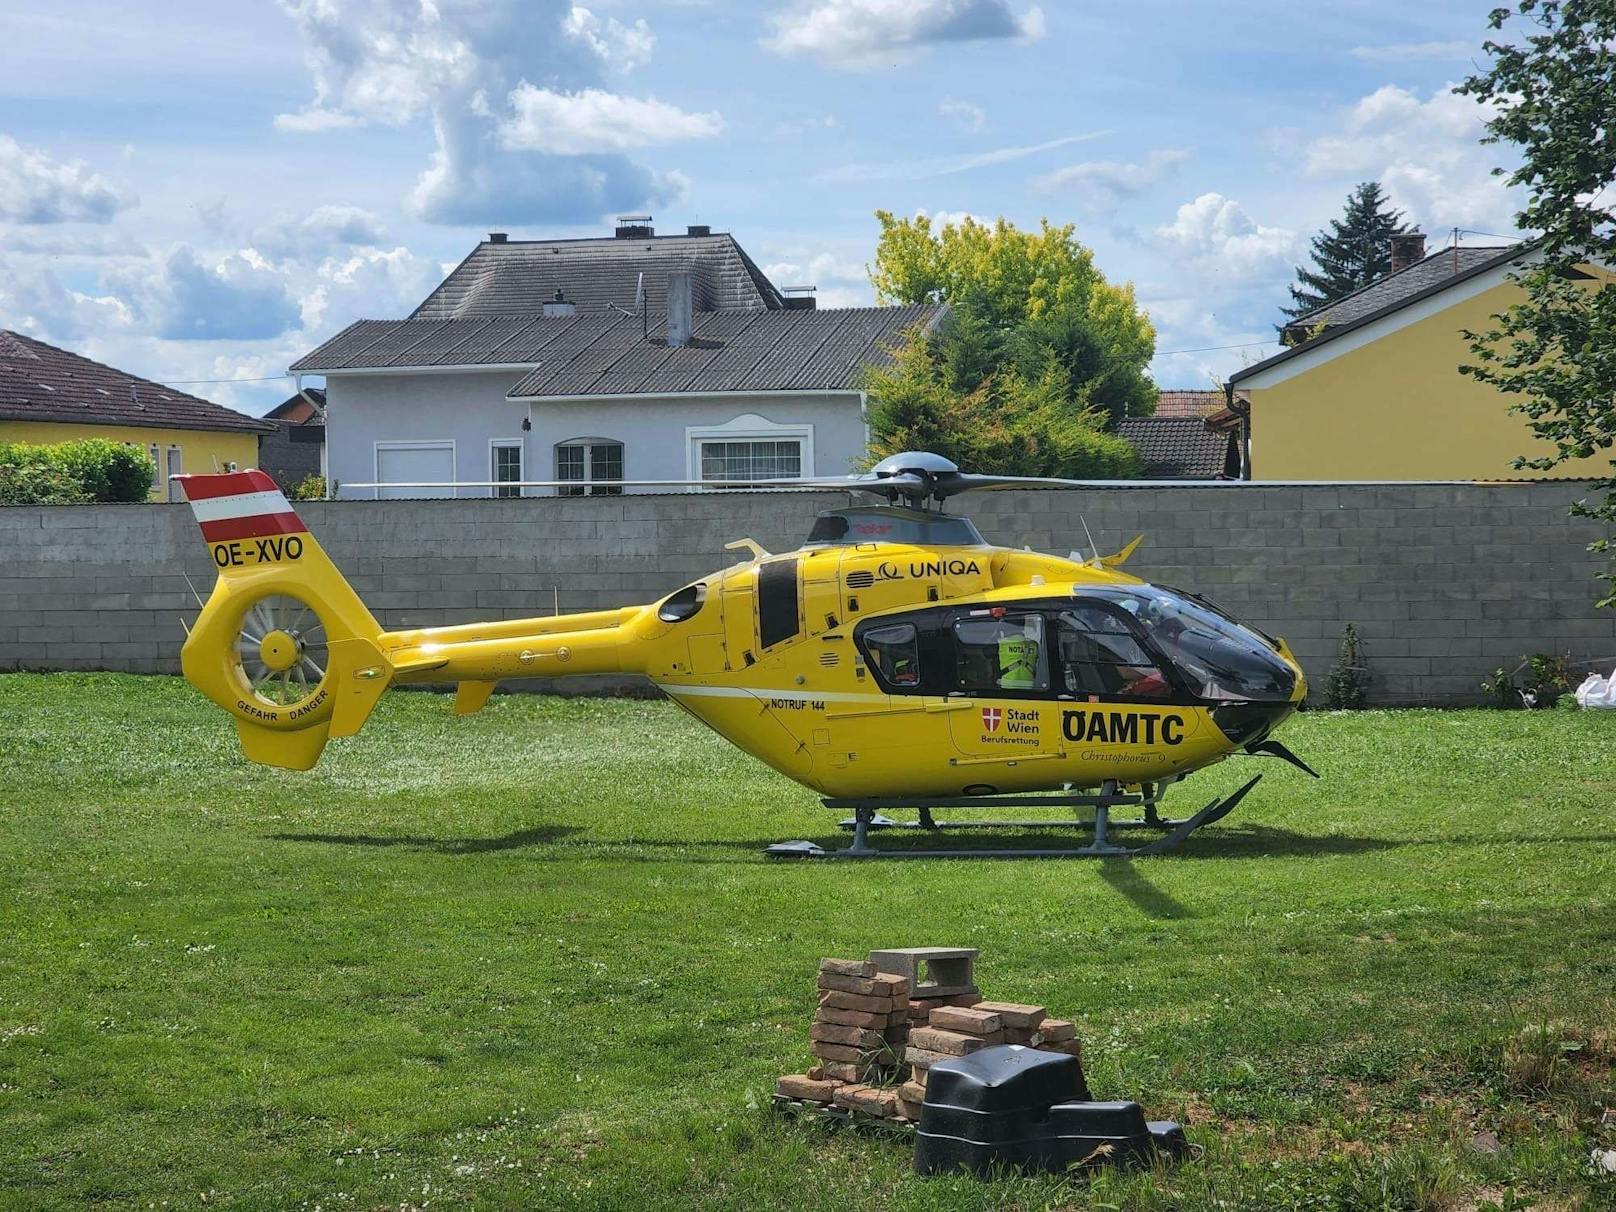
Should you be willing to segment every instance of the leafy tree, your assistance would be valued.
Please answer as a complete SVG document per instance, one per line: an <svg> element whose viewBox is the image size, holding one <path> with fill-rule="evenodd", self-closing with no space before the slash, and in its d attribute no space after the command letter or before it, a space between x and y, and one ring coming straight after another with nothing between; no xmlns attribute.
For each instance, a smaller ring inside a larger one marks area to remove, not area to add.
<svg viewBox="0 0 1616 1212"><path fill-rule="evenodd" d="M1550 455L1516 458L1515 467L1545 470L1609 450L1616 439L1616 279L1593 263L1616 264L1616 71L1616 0L1519 0L1517 13L1502 7L1490 13L1490 28L1501 31L1516 14L1529 26L1508 42L1486 41L1491 67L1467 79L1457 90L1490 107L1487 142L1510 142L1519 148L1523 162L1506 179L1526 189L1526 206L1515 217L1520 228L1542 233L1513 275L1525 298L1493 317L1489 331L1465 333L1477 362L1459 369L1513 398L1513 410L1528 417L1531 430L1554 446ZM1578 501L1573 514L1616 524L1616 475L1599 481L1603 502ZM1616 607L1616 569L1598 574L1614 589L1598 605ZM1608 539L1590 545L1595 553L1613 550Z"/></svg>
<svg viewBox="0 0 1616 1212"><path fill-rule="evenodd" d="M1297 269L1298 284L1289 287L1294 306L1282 310L1292 319L1313 311L1377 280L1391 270L1391 236L1408 230L1401 213L1391 208L1378 181L1361 182L1348 196L1342 218L1331 220L1328 228L1311 238L1313 269L1303 266Z"/></svg>
<svg viewBox="0 0 1616 1212"><path fill-rule="evenodd" d="M1138 455L1128 440L1102 431L1102 414L1074 403L1074 391L1065 370L1050 365L1037 379L1028 379L1013 363L983 373L984 326L967 313L957 321L958 335L916 333L898 352L892 365L869 372L865 383L870 396L871 456L874 460L905 450L923 449L938 453L971 470L997 474L1095 478L1130 478L1140 474Z"/></svg>
<svg viewBox="0 0 1616 1212"><path fill-rule="evenodd" d="M1112 285L1094 265L1092 253L1074 238L1074 227L1041 221L1037 231L1023 231L1003 219L990 226L968 219L934 229L929 217L903 218L878 210L881 233L870 277L881 299L890 303L949 303L955 318L937 353L951 368L952 382L974 386L1009 369L1020 383L1065 384L1075 413L1096 409L1107 422L1152 412L1158 391L1145 372L1155 348L1155 330L1139 308L1130 284Z"/></svg>

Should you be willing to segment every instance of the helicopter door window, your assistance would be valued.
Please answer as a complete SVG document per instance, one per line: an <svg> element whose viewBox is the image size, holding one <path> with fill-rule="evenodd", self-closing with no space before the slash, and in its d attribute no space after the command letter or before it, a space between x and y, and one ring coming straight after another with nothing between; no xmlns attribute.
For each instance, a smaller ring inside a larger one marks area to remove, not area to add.
<svg viewBox="0 0 1616 1212"><path fill-rule="evenodd" d="M1166 698L1172 695L1174 689L1154 658L1149 655L1122 620L1106 608L1085 603L1059 613L1057 641L1063 691L1076 695L1098 695L1113 698Z"/></svg>
<svg viewBox="0 0 1616 1212"><path fill-rule="evenodd" d="M979 693L999 692L1036 693L1050 689L1048 650L1045 641L1045 618L1037 613L1018 614L1004 613L996 616L962 618L954 623L956 647L956 682L959 689Z"/></svg>
<svg viewBox="0 0 1616 1212"><path fill-rule="evenodd" d="M898 690L912 690L918 688L921 682L917 630L914 624L904 623L874 628L863 633L861 638L869 661L883 682Z"/></svg>

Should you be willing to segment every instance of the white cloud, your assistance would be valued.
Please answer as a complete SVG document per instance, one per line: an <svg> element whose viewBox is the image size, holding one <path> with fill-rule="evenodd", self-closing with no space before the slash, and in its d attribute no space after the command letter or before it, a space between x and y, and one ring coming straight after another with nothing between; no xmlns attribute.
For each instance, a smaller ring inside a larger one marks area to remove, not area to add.
<svg viewBox="0 0 1616 1212"><path fill-rule="evenodd" d="M1437 230L1454 226L1508 233L1512 228L1516 205L1506 184L1491 171L1501 155L1498 147L1479 144L1490 110L1444 86L1423 101L1414 92L1389 84L1364 97L1343 114L1336 130L1309 141L1301 149L1302 166L1309 176L1350 183L1373 178L1383 183L1394 204L1405 211L1412 221Z"/></svg>
<svg viewBox="0 0 1616 1212"><path fill-rule="evenodd" d="M4 326L48 340L73 339L92 332L122 330L130 327L135 318L126 303L112 295L99 296L67 288L50 268L33 259L0 254L0 317L4 317Z"/></svg>
<svg viewBox="0 0 1616 1212"><path fill-rule="evenodd" d="M301 111L275 115L274 126L280 130L295 133L320 133L328 130L348 128L363 125L365 120L353 114L314 105Z"/></svg>
<svg viewBox="0 0 1616 1212"><path fill-rule="evenodd" d="M625 150L673 141L716 136L723 128L723 118L717 113L691 113L655 99L628 98L598 89L585 89L575 93L564 93L535 87L524 81L509 96L511 116L499 125L499 136L505 148L572 155Z"/></svg>
<svg viewBox="0 0 1616 1212"><path fill-rule="evenodd" d="M844 165L818 175L816 181L829 184L871 181L906 180L959 174L980 168L1013 161L1061 147L1104 137L1112 132L1107 130L1063 137L1033 145L1009 146L961 156L937 157L909 161L895 160Z"/></svg>
<svg viewBox="0 0 1616 1212"><path fill-rule="evenodd" d="M1107 161L1086 162L1058 169L1034 179L1033 187L1043 192L1060 192L1068 195L1079 208L1092 212L1109 212L1128 200L1141 196L1174 174L1189 157L1186 151L1179 149L1159 149L1150 153L1142 164Z"/></svg>
<svg viewBox="0 0 1616 1212"><path fill-rule="evenodd" d="M407 314L438 285L444 275L443 267L400 246L391 249L363 248L326 258L316 269L300 300L301 328L311 334L298 353L304 352L357 317L382 318Z"/></svg>
<svg viewBox="0 0 1616 1212"><path fill-rule="evenodd" d="M964 210L958 211L941 210L929 211L925 208L916 208L915 217L929 217L933 231L940 231L947 226L960 227L968 221L984 227L993 228L996 223L996 219Z"/></svg>
<svg viewBox="0 0 1616 1212"><path fill-rule="evenodd" d="M649 57L655 39L643 20L627 24L560 0L281 0L303 37L315 94L305 111L278 120L283 129L318 130L370 122L398 126L429 116L436 146L407 203L413 213L429 221L449 224L594 221L601 213L650 206L678 196L682 187L677 173L653 173L623 156L624 149L713 133L722 123L717 114L690 114L662 101L625 98L602 87L604 73L630 70Z"/></svg>
<svg viewBox="0 0 1616 1212"><path fill-rule="evenodd" d="M895 59L907 59L934 44L995 39L1039 39L1046 29L1042 9L1033 6L1018 16L1012 11L1009 0L800 0L773 18L774 34L763 45L783 55L806 55L838 68L865 68L887 65Z"/></svg>
<svg viewBox="0 0 1616 1212"><path fill-rule="evenodd" d="M49 224L71 222L105 223L135 201L102 176L92 171L83 161L60 162L41 151L25 147L9 136L0 134L0 219L25 224Z"/></svg>
<svg viewBox="0 0 1616 1212"><path fill-rule="evenodd" d="M1361 61L1371 63L1395 63L1437 60L1469 59L1481 55L1480 44L1465 40L1396 43L1380 45L1365 45L1352 48L1350 54Z"/></svg>
<svg viewBox="0 0 1616 1212"><path fill-rule="evenodd" d="M251 238L251 247L272 258L306 260L324 257L340 247L371 246L381 243L385 237L385 231L378 217L368 210L357 206L328 204L317 207L301 216L282 218L261 227Z"/></svg>
<svg viewBox="0 0 1616 1212"><path fill-rule="evenodd" d="M174 247L155 273L124 268L108 277L108 284L120 286L119 295L128 300L144 330L160 338L175 340L251 340L275 337L298 326L301 315L286 278L250 250L203 257L188 245Z"/></svg>
<svg viewBox="0 0 1616 1212"><path fill-rule="evenodd" d="M1284 228L1264 226L1252 218L1238 202L1211 191L1179 206L1173 223L1156 228L1155 236L1165 248L1180 255L1187 266L1204 277L1225 282L1248 282L1277 277L1282 279L1292 273L1301 239L1296 232Z"/></svg>
<svg viewBox="0 0 1616 1212"><path fill-rule="evenodd" d="M947 98L938 107L939 113L950 121L960 130L966 133L980 132L987 125L987 115L981 107L970 102Z"/></svg>
<svg viewBox="0 0 1616 1212"><path fill-rule="evenodd" d="M655 46L655 36L643 19L636 20L632 26L623 25L615 18L609 18L604 24L588 9L574 5L563 26L568 35L588 44L605 63L620 71L630 71L648 62Z"/></svg>

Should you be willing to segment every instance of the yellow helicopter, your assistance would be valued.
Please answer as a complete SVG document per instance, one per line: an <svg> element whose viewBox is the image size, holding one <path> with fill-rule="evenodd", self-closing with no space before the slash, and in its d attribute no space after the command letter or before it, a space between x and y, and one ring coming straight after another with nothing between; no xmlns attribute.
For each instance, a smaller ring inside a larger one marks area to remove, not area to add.
<svg viewBox="0 0 1616 1212"><path fill-rule="evenodd" d="M727 740L851 813L852 846L829 851L805 841L768 848L776 856L904 857L973 854L1123 856L1160 852L1232 810L1258 779L1182 821L1161 818L1156 807L1167 785L1233 754L1276 757L1315 773L1269 735L1306 696L1305 676L1285 642L1242 625L1202 598L1147 583L1119 570L1140 539L1112 557L1065 558L989 545L967 518L942 512L948 498L973 489L1072 485L1070 481L968 474L938 455L892 455L861 477L768 482L767 487L831 487L875 494L886 502L821 512L801 549L775 556L742 539L752 557L642 607L390 632L380 626L265 473L177 476L219 572L217 582L181 652L185 677L234 718L247 758L296 771L313 767L329 738L356 734L389 684L454 681L456 714L476 713L502 679L617 673L641 674ZM944 830L933 809L1004 806L1079 809L1070 822L969 822L971 826L1055 824L1093 829L1090 844L1070 850L878 850L869 834L890 827ZM1112 828L1157 828L1160 838L1132 849L1111 841ZM1115 807L1138 808L1140 820L1110 820ZM896 808L916 811L912 823L885 815Z"/></svg>

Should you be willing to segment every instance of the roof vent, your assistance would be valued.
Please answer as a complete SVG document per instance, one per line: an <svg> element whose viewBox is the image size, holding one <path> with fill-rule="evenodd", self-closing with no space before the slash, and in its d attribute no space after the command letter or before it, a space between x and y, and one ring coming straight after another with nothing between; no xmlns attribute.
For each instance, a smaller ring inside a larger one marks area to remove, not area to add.
<svg viewBox="0 0 1616 1212"><path fill-rule="evenodd" d="M702 224L704 225L687 225L687 236L696 237L705 237L711 235L711 226Z"/></svg>
<svg viewBox="0 0 1616 1212"><path fill-rule="evenodd" d="M789 310L815 310L817 303L815 295L817 287L812 284L802 286L790 286L782 288L784 299L785 308Z"/></svg>
<svg viewBox="0 0 1616 1212"><path fill-rule="evenodd" d="M504 232L490 232L488 238L489 243L502 244L508 242L508 234Z"/></svg>
<svg viewBox="0 0 1616 1212"><path fill-rule="evenodd" d="M614 233L616 239L649 238L655 235L652 225L652 215L626 215L618 217Z"/></svg>
<svg viewBox="0 0 1616 1212"><path fill-rule="evenodd" d="M576 305L571 301L566 300L562 290L557 289L552 300L546 302L543 306L543 315L547 318L568 317L576 315Z"/></svg>

